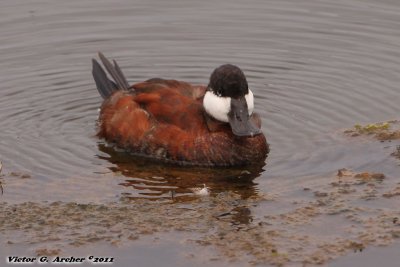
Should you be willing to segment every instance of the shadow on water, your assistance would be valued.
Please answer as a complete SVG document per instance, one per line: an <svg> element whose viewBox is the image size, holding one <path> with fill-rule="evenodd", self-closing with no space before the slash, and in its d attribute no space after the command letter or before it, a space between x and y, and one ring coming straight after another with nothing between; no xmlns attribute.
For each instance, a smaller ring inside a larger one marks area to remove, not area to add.
<svg viewBox="0 0 400 267"><path fill-rule="evenodd" d="M233 192L240 195L242 199L246 199L257 194L257 184L254 180L261 175L264 170L265 163L238 168L215 168L193 167L184 167L165 164L138 157L117 149L105 143L99 143L98 146L99 151L106 153L97 157L108 161L114 165L108 168L116 175L122 174L127 179L119 185L134 189L124 195L128 198L137 198L164 199L173 198L180 201L190 200L196 196L193 192L193 188L200 188L205 185L210 189L211 193L228 192Z"/></svg>

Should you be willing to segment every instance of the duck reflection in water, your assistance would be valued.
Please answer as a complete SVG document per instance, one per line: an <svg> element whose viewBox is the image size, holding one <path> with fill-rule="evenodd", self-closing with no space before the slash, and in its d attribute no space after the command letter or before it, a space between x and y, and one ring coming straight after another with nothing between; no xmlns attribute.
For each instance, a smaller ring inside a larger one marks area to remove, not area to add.
<svg viewBox="0 0 400 267"><path fill-rule="evenodd" d="M187 168L155 162L145 158L134 156L124 151L120 151L111 145L99 142L98 147L103 154L97 157L109 161L113 166L108 168L115 173L120 173L127 178L121 185L126 187L130 187L135 190L131 193L125 194L127 198L167 199L172 197L176 201L184 202L199 197L194 194L192 189L198 187L203 188L204 184L209 189L211 194L226 192L233 192L239 195L242 199L246 199L257 194L257 184L253 180L260 176L263 171L264 164L233 168L215 168L217 169L196 167Z"/></svg>

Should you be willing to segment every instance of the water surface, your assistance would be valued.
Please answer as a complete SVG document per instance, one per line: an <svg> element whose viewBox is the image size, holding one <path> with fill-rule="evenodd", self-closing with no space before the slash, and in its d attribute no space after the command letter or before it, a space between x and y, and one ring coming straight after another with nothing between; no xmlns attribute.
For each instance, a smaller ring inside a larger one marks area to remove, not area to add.
<svg viewBox="0 0 400 267"><path fill-rule="evenodd" d="M382 172L387 176L386 188L398 183L399 161L390 155L400 143L396 141L382 143L368 139L356 139L343 135L343 130L357 123L368 123L399 118L400 50L400 4L395 1L352 0L328 1L253 0L249 1L179 1L141 0L92 1L3 0L0 5L0 159L3 163L2 180L4 192L0 199L9 203L53 201L107 203L124 199L146 198L150 200L169 200L172 192L179 203L190 203L195 197L190 189L206 183L214 194L232 192L244 199L261 195L274 195L281 199L277 203L252 207L253 218L261 218L286 207L293 200L305 198L303 186L325 186L328 182L320 177L327 177L344 167L359 172ZM255 95L255 109L263 118L263 130L272 148L265 166L248 169L186 169L151 163L130 157L123 152L117 151L96 137L96 121L102 100L95 87L91 74L91 58L96 57L97 50L118 61L129 81L133 83L154 77L172 78L206 85L212 70L223 63L233 63L242 68ZM396 206L390 200L388 206Z"/></svg>

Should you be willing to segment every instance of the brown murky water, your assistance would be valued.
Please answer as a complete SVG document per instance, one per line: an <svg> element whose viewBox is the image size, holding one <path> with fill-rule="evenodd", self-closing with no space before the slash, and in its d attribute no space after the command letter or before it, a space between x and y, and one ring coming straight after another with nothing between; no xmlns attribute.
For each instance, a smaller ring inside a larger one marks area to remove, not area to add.
<svg viewBox="0 0 400 267"><path fill-rule="evenodd" d="M134 261L145 267L162 262L164 266L189 265L219 266L232 264L287 265L327 263L367 264L362 256L350 257L353 252L369 255L375 246L384 245L383 253L390 250L399 237L400 171L398 152L399 139L381 142L367 134L353 137L342 132L357 123L365 124L400 118L400 3L390 0L280 1L183 1L137 0L97 1L1 0L0 7L0 159L3 165L0 181L4 192L0 197L0 257L4 258L14 252L21 256L41 254L58 254L66 256L86 256L97 251L117 258L116 267ZM196 83L207 83L211 71L222 63L234 63L242 68L256 97L255 109L263 117L263 129L272 147L266 165L248 169L188 169L155 164L132 157L114 149L95 136L98 111L101 101L91 76L91 60L99 50L116 59L132 83L154 77L174 78ZM205 198L196 196L191 189L203 185L210 187L211 195ZM388 253L381 264L390 266L399 261L399 255ZM342 168L352 169L348 176L338 177L335 173ZM370 173L384 173L382 178Z"/></svg>

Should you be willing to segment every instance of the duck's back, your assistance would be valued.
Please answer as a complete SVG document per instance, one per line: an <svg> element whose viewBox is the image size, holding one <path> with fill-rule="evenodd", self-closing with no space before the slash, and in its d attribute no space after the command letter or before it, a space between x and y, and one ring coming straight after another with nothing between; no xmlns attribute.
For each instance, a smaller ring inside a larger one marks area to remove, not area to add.
<svg viewBox="0 0 400 267"><path fill-rule="evenodd" d="M167 80L156 78L144 82L138 83L132 86L136 94L134 101L140 105L140 107L147 111L157 122L170 125L174 125L183 130L196 133L200 133L205 130L205 119L203 115L204 110L202 105L202 101L206 88L203 86L193 86L190 84L185 82L173 80Z"/></svg>

